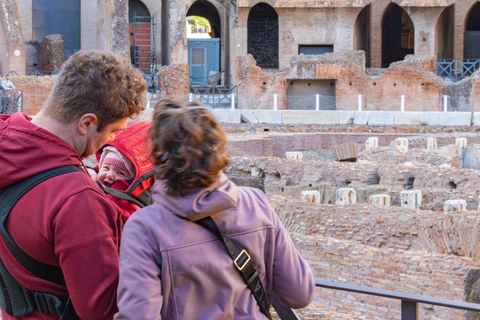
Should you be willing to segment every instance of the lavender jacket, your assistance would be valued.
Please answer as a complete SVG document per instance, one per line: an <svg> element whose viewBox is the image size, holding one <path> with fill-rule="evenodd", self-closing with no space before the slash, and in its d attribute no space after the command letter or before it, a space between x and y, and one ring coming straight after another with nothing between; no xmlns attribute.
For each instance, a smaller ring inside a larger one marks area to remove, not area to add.
<svg viewBox="0 0 480 320"><path fill-rule="evenodd" d="M142 209L131 216L125 226L120 248L120 276L118 292L118 312L115 319L265 319L251 293L227 252L223 243L207 229L189 220L197 220L210 215L217 224L219 229L248 251L265 289L268 302L271 303L273 291L277 293L283 303L293 308L306 307L313 299L315 286L312 272L306 261L297 252L286 230L260 190L246 187L238 187L223 174L220 179L211 186L183 197L172 197L165 194L163 184L157 180L153 193L155 204Z"/></svg>

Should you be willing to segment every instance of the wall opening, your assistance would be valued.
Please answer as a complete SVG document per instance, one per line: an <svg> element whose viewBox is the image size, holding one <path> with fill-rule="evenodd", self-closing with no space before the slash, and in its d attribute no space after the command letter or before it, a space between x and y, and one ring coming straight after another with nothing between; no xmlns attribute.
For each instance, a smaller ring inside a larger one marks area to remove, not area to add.
<svg viewBox="0 0 480 320"><path fill-rule="evenodd" d="M316 110L318 104L318 110L336 110L336 98L335 94L336 86L336 79L330 80L287 80L287 110Z"/></svg>
<svg viewBox="0 0 480 320"><path fill-rule="evenodd" d="M382 21L382 68L387 68L391 63L403 60L407 54L414 54L414 47L415 37L414 26L412 21L406 11L396 4L392 3L385 10Z"/></svg>
<svg viewBox="0 0 480 320"><path fill-rule="evenodd" d="M265 3L259 3L252 7L248 15L247 50L249 54L252 54L256 61L258 66L265 68L279 68L279 39L278 15L273 7Z"/></svg>
<svg viewBox="0 0 480 320"><path fill-rule="evenodd" d="M129 0L129 22L130 44L130 51L131 63L145 73L149 73L153 70L151 64L156 59L152 59L152 54L155 55L155 48L151 48L152 42L152 33L150 13L148 9L142 1L138 0Z"/></svg>
<svg viewBox="0 0 480 320"><path fill-rule="evenodd" d="M80 0L66 0L62 1L48 0L41 1L33 1L32 6L32 32L33 30L32 40L38 40L42 41L45 36L53 34L61 34L64 40L65 54L67 59L74 53L80 50L81 46L80 9Z"/></svg>
<svg viewBox="0 0 480 320"><path fill-rule="evenodd" d="M415 177L407 177L405 181L405 183L404 188L407 189L412 189L414 184Z"/></svg>
<svg viewBox="0 0 480 320"><path fill-rule="evenodd" d="M464 45L464 59L480 59L480 2L477 1L475 5L471 9L466 20L465 28Z"/></svg>
<svg viewBox="0 0 480 320"><path fill-rule="evenodd" d="M196 0L186 13L186 27L188 42L188 58L190 70L190 84L197 85L219 84L222 69L221 64L221 24L219 12L213 4L205 0Z"/></svg>
<svg viewBox="0 0 480 320"><path fill-rule="evenodd" d="M454 32L453 34L454 26L454 10L453 5L444 9L437 22L435 30L436 53L435 55L438 61L439 60L453 59L453 44Z"/></svg>
<svg viewBox="0 0 480 320"><path fill-rule="evenodd" d="M371 28L370 30L371 22L371 3L361 10L355 22L354 29L354 50L362 50L365 52L366 66L368 69L371 65L371 43L370 39Z"/></svg>

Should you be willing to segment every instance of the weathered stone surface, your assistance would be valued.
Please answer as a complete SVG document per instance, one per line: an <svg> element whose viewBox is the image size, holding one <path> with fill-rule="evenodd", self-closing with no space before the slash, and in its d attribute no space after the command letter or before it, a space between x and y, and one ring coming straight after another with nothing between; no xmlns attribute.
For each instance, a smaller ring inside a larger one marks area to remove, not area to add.
<svg viewBox="0 0 480 320"><path fill-rule="evenodd" d="M182 65L173 65L163 66L160 70L160 90L164 96L177 96L184 97L184 99L188 99L188 95L190 91L189 83L189 66L186 64Z"/></svg>
<svg viewBox="0 0 480 320"><path fill-rule="evenodd" d="M411 190L407 191L403 191L400 193L401 199L401 206L405 208L409 208L414 209L420 208L422 205L422 191L420 190Z"/></svg>
<svg viewBox="0 0 480 320"><path fill-rule="evenodd" d="M408 138L399 138L395 140L395 145L396 149L400 152L405 153L408 151Z"/></svg>
<svg viewBox="0 0 480 320"><path fill-rule="evenodd" d="M63 36L59 34L54 34L52 35L48 35L43 38L41 54L41 73L44 75L48 75L57 74L60 69L62 65L66 60L64 43Z"/></svg>
<svg viewBox="0 0 480 320"><path fill-rule="evenodd" d="M444 207L443 211L445 212L464 211L466 210L466 207L467 205L465 200L455 199L453 200L448 200L444 202Z"/></svg>
<svg viewBox="0 0 480 320"><path fill-rule="evenodd" d="M301 200L316 203L321 203L321 196L319 192L318 191L314 191L308 190L310 191L302 191L300 198Z"/></svg>
<svg viewBox="0 0 480 320"><path fill-rule="evenodd" d="M427 150L437 150L437 139L435 138L427 138Z"/></svg>
<svg viewBox="0 0 480 320"><path fill-rule="evenodd" d="M369 197L369 201L373 204L376 204L382 206L390 206L390 196L385 194L376 194L378 195L373 195Z"/></svg>
<svg viewBox="0 0 480 320"><path fill-rule="evenodd" d="M302 160L303 158L303 153L301 152L286 152L286 157L287 159Z"/></svg>
<svg viewBox="0 0 480 320"><path fill-rule="evenodd" d="M355 204L356 202L356 193L355 189L351 188L340 188L335 191L336 199L335 203L338 205L348 205Z"/></svg>
<svg viewBox="0 0 480 320"><path fill-rule="evenodd" d="M366 144L366 150L374 149L378 148L378 138L376 137L371 137L367 139Z"/></svg>

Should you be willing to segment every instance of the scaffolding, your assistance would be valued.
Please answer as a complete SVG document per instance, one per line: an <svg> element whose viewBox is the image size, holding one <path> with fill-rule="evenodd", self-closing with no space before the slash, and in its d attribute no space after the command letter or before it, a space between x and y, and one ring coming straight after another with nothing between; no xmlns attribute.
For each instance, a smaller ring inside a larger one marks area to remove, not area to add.
<svg viewBox="0 0 480 320"><path fill-rule="evenodd" d="M150 74L155 75L157 71L156 44L156 14L149 16L137 16L135 13L133 23L133 36L132 61L135 67L142 71L145 75Z"/></svg>

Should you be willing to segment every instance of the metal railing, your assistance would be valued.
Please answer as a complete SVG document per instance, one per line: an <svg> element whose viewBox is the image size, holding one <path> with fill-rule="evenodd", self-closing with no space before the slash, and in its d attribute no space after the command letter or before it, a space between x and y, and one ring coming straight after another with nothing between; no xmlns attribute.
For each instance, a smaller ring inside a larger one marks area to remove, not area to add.
<svg viewBox="0 0 480 320"><path fill-rule="evenodd" d="M0 92L0 114L12 114L16 112L20 112L23 111L23 91L10 91L4 90Z"/></svg>
<svg viewBox="0 0 480 320"><path fill-rule="evenodd" d="M453 60L434 60L436 65L435 70L436 74L444 78L449 79L453 81L458 81L464 78L469 77L475 72L479 69L480 60L466 60L462 61L457 59Z"/></svg>
<svg viewBox="0 0 480 320"><path fill-rule="evenodd" d="M219 108L230 109L235 102L234 97L234 91L236 87L230 88L226 86L210 85L195 85L190 87L193 91L193 98L201 102L205 105L214 108Z"/></svg>
<svg viewBox="0 0 480 320"><path fill-rule="evenodd" d="M145 79L147 83L147 91L152 94L154 94L158 92L156 91L160 91L160 73L144 73L142 72Z"/></svg>
<svg viewBox="0 0 480 320"><path fill-rule="evenodd" d="M343 283L323 281L316 280L315 283L316 287L331 289L370 295L394 299L401 300L401 320L418 320L418 303L426 304L475 312L480 312L480 304L429 297L401 292L354 285ZM285 306L280 302L279 298L275 294L272 305L281 320L296 320L300 319L296 313L291 309Z"/></svg>

